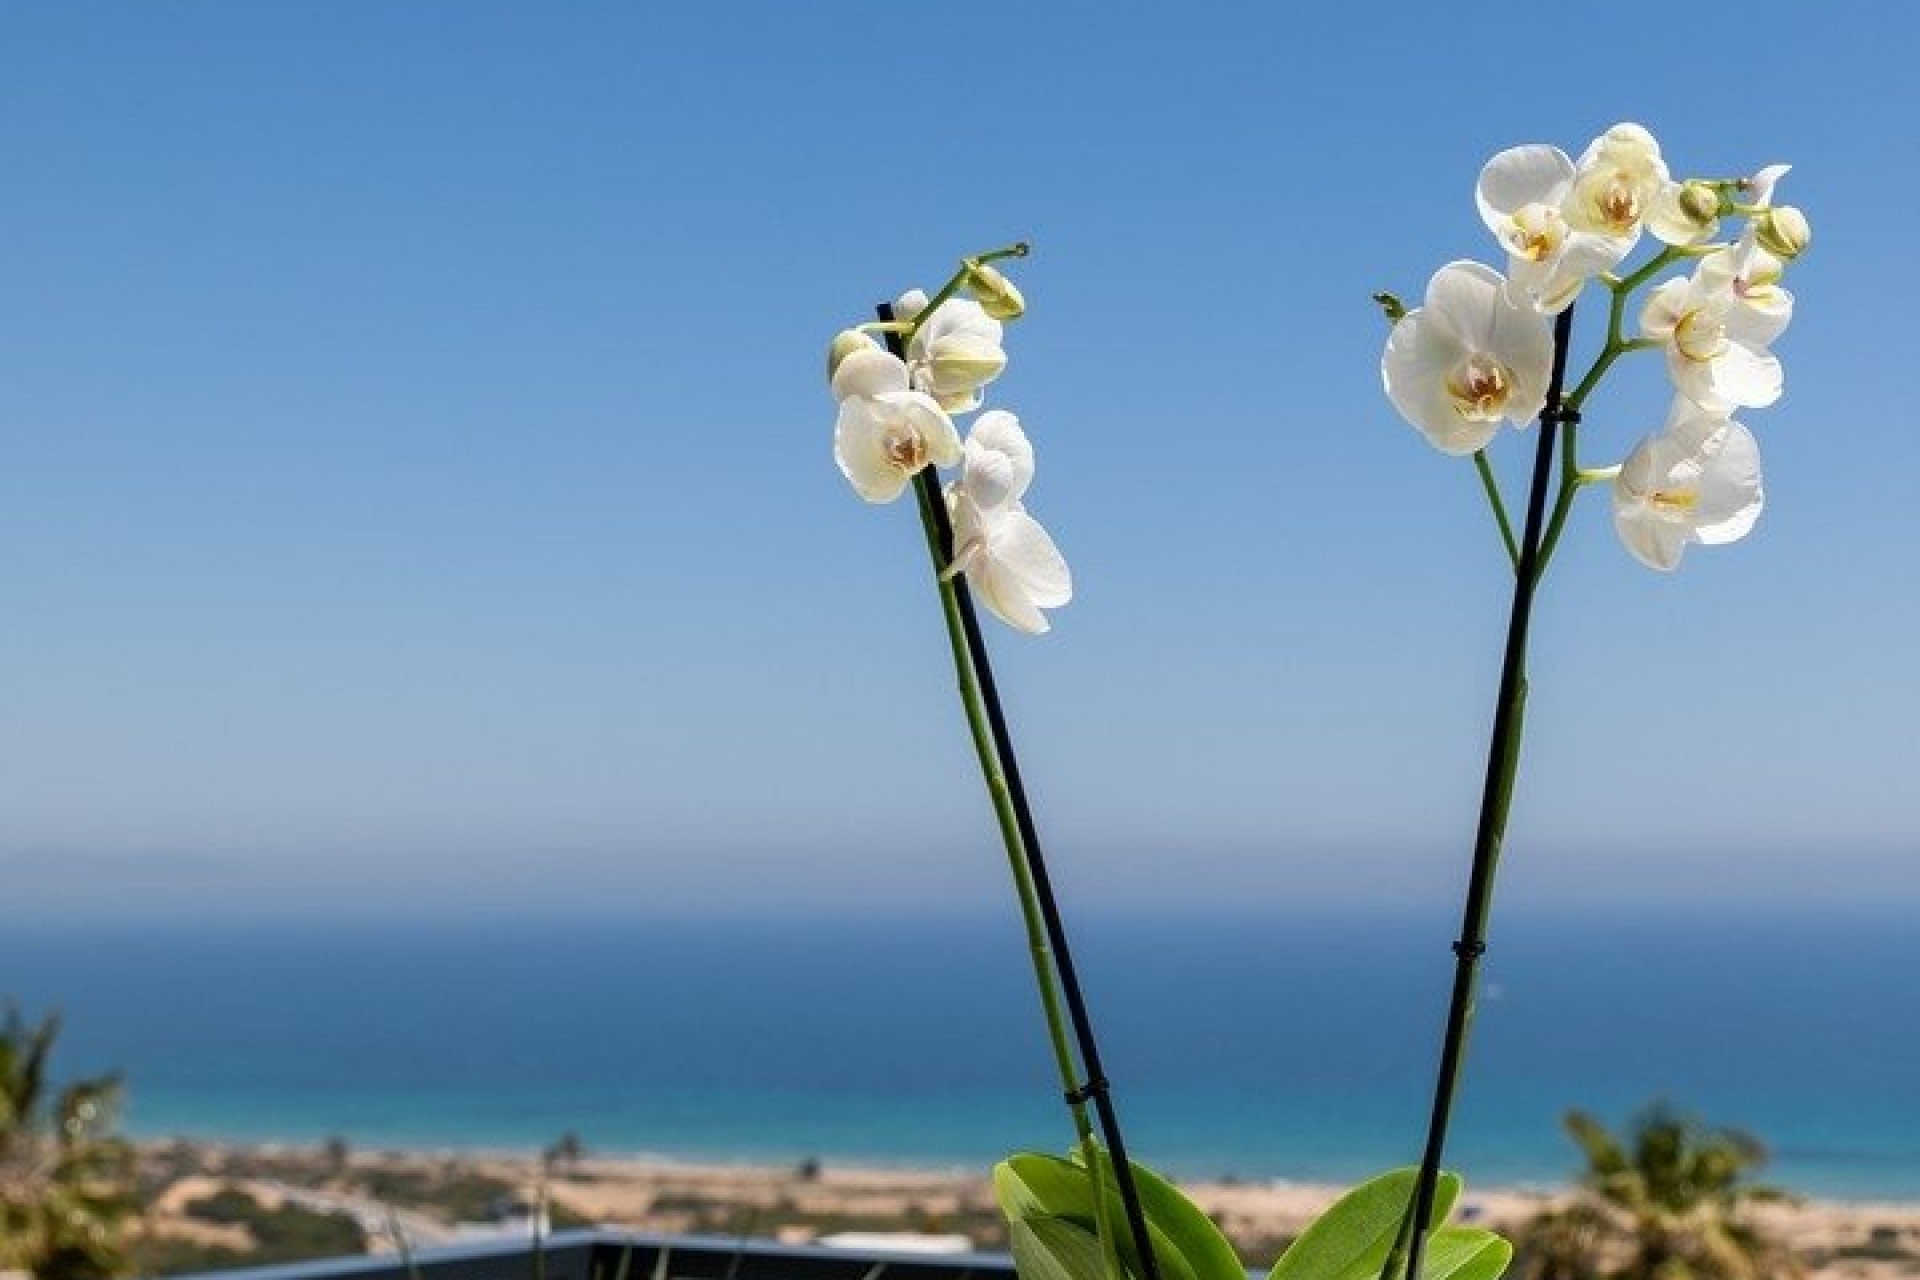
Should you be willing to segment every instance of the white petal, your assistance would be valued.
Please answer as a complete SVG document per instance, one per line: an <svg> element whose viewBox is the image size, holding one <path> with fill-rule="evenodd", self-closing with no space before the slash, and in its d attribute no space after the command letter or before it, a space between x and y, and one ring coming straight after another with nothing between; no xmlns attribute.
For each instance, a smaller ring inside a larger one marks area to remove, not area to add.
<svg viewBox="0 0 1920 1280"><path fill-rule="evenodd" d="M1723 353L1708 364L1711 398L1700 402L1707 408L1766 407L1778 400L1783 390L1783 371L1779 360L1769 352L1737 341L1730 341Z"/></svg>
<svg viewBox="0 0 1920 1280"><path fill-rule="evenodd" d="M1689 537L1689 527L1650 499L1650 495L1669 484L1673 452L1671 436L1657 433L1641 441L1623 463L1613 485L1613 515L1616 532L1634 558L1653 568L1666 571L1676 567Z"/></svg>
<svg viewBox="0 0 1920 1280"><path fill-rule="evenodd" d="M1016 502L1024 495L1034 476L1034 452L1015 415L1002 410L994 410L981 415L970 430L965 447L965 466L962 482L972 498L983 507L1000 507Z"/></svg>
<svg viewBox="0 0 1920 1280"><path fill-rule="evenodd" d="M1003 560L1004 542L1024 543L1029 540L1012 530L1003 528L994 531L990 554L981 556L968 568L968 580L985 606L1010 625L1029 634L1042 634L1051 628L1040 608L1064 604L1072 593L1065 565L1042 530L1038 532L1044 549L1016 546L1011 550L1029 559L1051 553L1052 565ZM1026 576L1038 568L1050 574L1051 580L1045 589L1039 589Z"/></svg>
<svg viewBox="0 0 1920 1280"><path fill-rule="evenodd" d="M1690 281L1683 277L1676 277L1663 282L1649 292L1643 305L1639 328L1642 336L1665 342L1670 340L1687 309Z"/></svg>
<svg viewBox="0 0 1920 1280"><path fill-rule="evenodd" d="M968 437L982 446L1011 456L1024 458L1029 471L1032 465L1033 451L1016 414L1005 410L994 410L983 414L976 420Z"/></svg>
<svg viewBox="0 0 1920 1280"><path fill-rule="evenodd" d="M895 301L892 307L894 318L900 321L911 321L925 308L929 300L928 295L921 289L915 288L902 293Z"/></svg>
<svg viewBox="0 0 1920 1280"><path fill-rule="evenodd" d="M1765 348L1778 338L1790 324L1795 300L1790 292L1776 286L1768 286L1740 295L1739 301L1727 314L1726 331L1729 338L1756 348Z"/></svg>
<svg viewBox="0 0 1920 1280"><path fill-rule="evenodd" d="M1633 238L1569 230L1562 241L1558 252L1550 258L1536 263L1517 256L1510 260L1508 297L1517 305L1548 315L1556 315L1574 302L1588 280L1614 267L1632 249Z"/></svg>
<svg viewBox="0 0 1920 1280"><path fill-rule="evenodd" d="M1500 274L1476 262L1454 262L1440 269L1429 282L1427 304L1399 320L1390 336L1382 362L1383 385L1396 408L1439 449L1450 454L1470 454L1488 443L1502 418L1523 425L1536 415L1543 401L1552 352L1551 330L1545 318L1513 301ZM1467 380L1470 368L1472 382L1497 373L1506 383L1504 397L1483 401L1485 408L1466 410L1449 386Z"/></svg>
<svg viewBox="0 0 1920 1280"><path fill-rule="evenodd" d="M852 396L843 401L835 426L835 460L858 494L869 502L888 502L898 497L913 474L927 465L950 465L961 457L959 435L946 415L926 395L902 391L873 396Z"/></svg>
<svg viewBox="0 0 1920 1280"><path fill-rule="evenodd" d="M1715 434L1699 483L1694 536L1704 544L1719 545L1739 540L1750 531L1762 511L1764 499L1759 452L1752 434L1740 423L1729 421Z"/></svg>
<svg viewBox="0 0 1920 1280"><path fill-rule="evenodd" d="M927 318L915 335L911 355L916 355L942 338L963 335L997 348L1003 342L1004 328L1002 323L988 315L976 300L956 297L947 300ZM924 298L914 314L925 308Z"/></svg>
<svg viewBox="0 0 1920 1280"><path fill-rule="evenodd" d="M1630 253L1635 243L1635 237L1602 234L1576 231L1569 234L1563 256L1565 264L1563 269L1589 278L1611 270Z"/></svg>
<svg viewBox="0 0 1920 1280"><path fill-rule="evenodd" d="M968 413L978 408L984 399L982 392L977 389L933 394L932 398L942 410L951 415Z"/></svg>
<svg viewBox="0 0 1920 1280"><path fill-rule="evenodd" d="M1534 203L1559 205L1574 173L1572 161L1558 148L1542 144L1531 144L1502 151L1489 160L1482 170L1476 188L1476 199L1483 221L1504 246L1512 223L1512 215L1526 205Z"/></svg>
<svg viewBox="0 0 1920 1280"><path fill-rule="evenodd" d="M1063 557L1043 526L1022 508L987 513L988 543L992 559L1005 568L1033 603L1044 608L1061 607L1072 599L1071 573Z"/></svg>
<svg viewBox="0 0 1920 1280"><path fill-rule="evenodd" d="M1681 246L1702 244L1712 239L1720 227L1717 215L1700 222L1687 212L1684 201L1689 198L1687 184L1670 181L1663 184L1651 200L1645 221L1647 229L1666 245Z"/></svg>
<svg viewBox="0 0 1920 1280"><path fill-rule="evenodd" d="M994 561L982 557L967 568L967 579L977 599L1010 626L1027 634L1042 634L1050 630L1050 624L1037 606L1022 591L1019 585Z"/></svg>
<svg viewBox="0 0 1920 1280"><path fill-rule="evenodd" d="M1630 553L1644 564L1661 571L1670 571L1677 567L1689 539L1686 527L1664 521L1647 514L1644 508L1636 512L1615 506L1615 530Z"/></svg>
<svg viewBox="0 0 1920 1280"><path fill-rule="evenodd" d="M1757 445L1744 425L1703 412L1684 401L1675 401L1666 428L1640 443L1622 466L1614 484L1614 519L1619 536L1637 558L1657 569L1672 569L1678 562L1688 540L1717 545L1737 540L1751 529L1764 503Z"/></svg>
<svg viewBox="0 0 1920 1280"><path fill-rule="evenodd" d="M1444 384L1448 376L1469 353L1452 332L1425 307L1405 315L1393 328L1381 364L1383 384L1387 395L1401 415L1443 452L1458 455L1470 454L1485 446L1498 430L1498 422L1468 421L1457 412Z"/></svg>
<svg viewBox="0 0 1920 1280"><path fill-rule="evenodd" d="M989 450L976 450L969 439L964 456L964 466L959 483L962 489L977 506L984 509L1003 507L1015 501L1012 461L1006 455Z"/></svg>
<svg viewBox="0 0 1920 1280"><path fill-rule="evenodd" d="M1440 268L1430 280L1425 299L1426 308L1437 314L1470 350L1489 350L1495 308L1500 304L1505 282L1498 272L1478 262L1454 261Z"/></svg>
<svg viewBox="0 0 1920 1280"><path fill-rule="evenodd" d="M834 459L859 496L871 503L889 502L899 497L910 477L889 459L882 446L884 423L878 411L878 401L865 397L853 397L843 402L836 422L834 442Z"/></svg>
<svg viewBox="0 0 1920 1280"><path fill-rule="evenodd" d="M1577 168L1583 171L1594 169L1604 165L1622 169L1643 180L1656 177L1660 183L1668 179L1668 173L1658 142L1646 128L1633 122L1622 122L1613 126L1589 145L1580 157ZM1650 196L1652 189L1650 185L1645 193Z"/></svg>
<svg viewBox="0 0 1920 1280"><path fill-rule="evenodd" d="M1667 418L1657 437L1672 441L1698 442L1705 439L1729 418L1725 413L1712 413L1683 396L1677 396L1671 401Z"/></svg>
<svg viewBox="0 0 1920 1280"><path fill-rule="evenodd" d="M1007 364L1005 354L997 344L978 334L956 331L941 334L928 343L916 363L927 372L928 389L936 394L958 394L978 389L998 377Z"/></svg>
<svg viewBox="0 0 1920 1280"><path fill-rule="evenodd" d="M1537 417L1544 405L1553 356L1552 328L1544 315L1513 306L1504 296L1495 312L1491 351L1508 370L1513 385L1504 416L1516 425L1523 427Z"/></svg>
<svg viewBox="0 0 1920 1280"><path fill-rule="evenodd" d="M1509 259L1506 289L1509 299L1514 305L1532 309L1548 314L1555 314L1569 304L1583 282L1576 280L1569 282L1560 277L1558 259L1532 260L1515 255Z"/></svg>
<svg viewBox="0 0 1920 1280"><path fill-rule="evenodd" d="M1442 385L1463 358L1478 352L1492 356L1506 368L1515 388L1501 416L1521 426L1532 420L1542 407L1552 359L1551 325L1533 309L1516 304L1499 273L1476 262L1454 262L1441 269L1429 284L1428 305L1457 337L1462 350L1441 372ZM1471 452L1485 443L1484 439L1463 452Z"/></svg>
<svg viewBox="0 0 1920 1280"><path fill-rule="evenodd" d="M903 391L890 393L878 398L884 403L892 405L895 412L917 432L926 445L929 464L942 467L951 466L962 459L962 444L956 428L949 417L935 401L921 393Z"/></svg>
<svg viewBox="0 0 1920 1280"><path fill-rule="evenodd" d="M1793 167L1788 164L1773 164L1762 168L1746 181L1746 192L1749 203L1759 206L1767 206L1771 204L1774 189L1777 184Z"/></svg>
<svg viewBox="0 0 1920 1280"><path fill-rule="evenodd" d="M836 399L843 401L852 396L876 396L887 392L905 391L909 385L906 366L899 358L877 347L851 352L842 359L832 378L832 390Z"/></svg>

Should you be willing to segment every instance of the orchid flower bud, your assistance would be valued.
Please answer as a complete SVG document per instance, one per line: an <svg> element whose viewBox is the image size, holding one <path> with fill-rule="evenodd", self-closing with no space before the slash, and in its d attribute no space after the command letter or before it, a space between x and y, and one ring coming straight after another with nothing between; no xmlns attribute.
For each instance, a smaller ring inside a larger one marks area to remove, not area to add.
<svg viewBox="0 0 1920 1280"><path fill-rule="evenodd" d="M1668 183L1655 194L1648 216L1648 226L1655 236L1666 244L1681 246L1702 244L1712 239L1719 229L1721 199L1719 191L1709 182L1690 180L1682 183Z"/></svg>
<svg viewBox="0 0 1920 1280"><path fill-rule="evenodd" d="M968 289L988 316L1003 321L1015 319L1024 314L1025 304L1022 293L1001 271L989 264L969 260L965 263Z"/></svg>
<svg viewBox="0 0 1920 1280"><path fill-rule="evenodd" d="M831 383L844 360L850 356L863 351L877 349L877 344L867 335L858 330L848 329L837 334L830 345L827 367L828 378Z"/></svg>
<svg viewBox="0 0 1920 1280"><path fill-rule="evenodd" d="M1775 206L1766 210L1755 219L1754 225L1756 240L1760 246L1780 259L1789 261L1800 255L1809 246L1811 237L1810 225L1801 210L1793 206Z"/></svg>

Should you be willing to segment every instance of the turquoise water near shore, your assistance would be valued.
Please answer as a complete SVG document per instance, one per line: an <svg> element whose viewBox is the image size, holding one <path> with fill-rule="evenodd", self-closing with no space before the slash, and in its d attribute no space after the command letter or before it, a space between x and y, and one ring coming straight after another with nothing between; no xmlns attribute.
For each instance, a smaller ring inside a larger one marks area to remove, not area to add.
<svg viewBox="0 0 1920 1280"><path fill-rule="evenodd" d="M0 997L67 1017L57 1075L120 1068L129 1081L135 1134L308 1142L338 1134L361 1146L539 1147L571 1129L596 1151L714 1159L831 1159L974 1166L1016 1147L1060 1148L1068 1137L1017 930L1009 920L847 917L840 919L307 926L34 924L0 936ZM1627 913L1511 912L1497 924L1451 1159L1480 1185L1563 1182L1577 1165L1557 1118L1574 1104L1619 1121L1653 1098L1763 1136L1776 1156L1769 1176L1803 1193L1854 1198L1920 1198L1920 930L1898 913ZM1446 914L1301 913L1288 917L1077 920L1081 963L1131 1143L1142 1157L1180 1174L1342 1180L1416 1158L1451 961Z"/></svg>

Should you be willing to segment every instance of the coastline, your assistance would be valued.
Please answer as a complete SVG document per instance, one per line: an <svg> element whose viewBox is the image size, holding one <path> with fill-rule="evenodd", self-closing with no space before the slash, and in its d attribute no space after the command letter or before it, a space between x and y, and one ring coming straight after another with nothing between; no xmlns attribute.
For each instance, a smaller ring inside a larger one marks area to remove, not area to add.
<svg viewBox="0 0 1920 1280"><path fill-rule="evenodd" d="M173 1139L141 1141L140 1153L155 1189L147 1230L159 1236L238 1244L233 1231L196 1220L190 1206L219 1190L238 1188L264 1203L296 1202L336 1213L357 1214L372 1228L399 1214L409 1247L426 1247L486 1232L489 1220L474 1221L434 1198L433 1187L509 1189L501 1203L522 1210L545 1202L556 1226L590 1224L668 1234L693 1233L764 1237L795 1245L847 1230L962 1236L976 1248L1005 1248L986 1170L807 1161L796 1164L580 1153L576 1156L507 1150L354 1149ZM1920 1201L1809 1200L1758 1208L1753 1217L1792 1246L1819 1280L1885 1280L1920 1275ZM1193 1180L1181 1185L1235 1242L1250 1265L1265 1267L1291 1237L1345 1188L1332 1183L1262 1180ZM1574 1188L1468 1187L1460 1213L1506 1234L1568 1199ZM527 1220L507 1214L490 1219L496 1234L529 1231ZM395 1247L382 1230L368 1230L368 1248L377 1252ZM392 1191L420 1189L422 1201L411 1203Z"/></svg>

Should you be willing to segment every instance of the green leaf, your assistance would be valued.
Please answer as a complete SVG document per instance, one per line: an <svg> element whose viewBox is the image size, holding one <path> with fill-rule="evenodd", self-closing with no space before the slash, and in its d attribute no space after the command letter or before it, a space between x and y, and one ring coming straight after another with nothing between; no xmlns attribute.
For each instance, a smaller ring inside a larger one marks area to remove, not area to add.
<svg viewBox="0 0 1920 1280"><path fill-rule="evenodd" d="M1212 1223L1173 1188L1136 1164L1135 1169L1150 1241L1162 1280L1244 1280L1245 1270ZM994 1169L995 1192L1010 1223L1037 1218L1059 1218L1092 1235L1095 1229L1093 1180L1083 1165L1055 1156L1032 1152L1014 1154ZM1145 1275L1121 1199L1109 1178L1105 1191L1107 1219L1123 1264L1131 1276Z"/></svg>
<svg viewBox="0 0 1920 1280"><path fill-rule="evenodd" d="M1019 1280L1105 1280L1106 1267L1101 1246L1093 1233L1061 1218L1046 1216L1016 1217L1009 1213L1011 1247Z"/></svg>
<svg viewBox="0 0 1920 1280"><path fill-rule="evenodd" d="M1149 1225L1165 1236L1182 1257L1198 1280L1245 1280L1247 1272L1233 1247L1214 1222L1178 1189L1138 1162L1129 1162Z"/></svg>
<svg viewBox="0 0 1920 1280"><path fill-rule="evenodd" d="M1093 1210L1091 1183L1084 1170L1056 1156L1034 1152L1021 1152L1010 1156L994 1168L994 1182L996 1194L1008 1218L1013 1221L1032 1216L1050 1216L1091 1219Z"/></svg>
<svg viewBox="0 0 1920 1280"><path fill-rule="evenodd" d="M1287 1250L1273 1268L1268 1280L1378 1280L1413 1196L1418 1170L1407 1168L1384 1173L1346 1193L1308 1227ZM1462 1184L1457 1175L1442 1172L1436 1185L1430 1227L1445 1221L1460 1193Z"/></svg>
<svg viewBox="0 0 1920 1280"><path fill-rule="evenodd" d="M1460 1226L1444 1226L1430 1232L1423 1257L1422 1280L1497 1280L1511 1262L1514 1250L1510 1243L1493 1232L1480 1228Z"/></svg>

